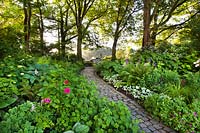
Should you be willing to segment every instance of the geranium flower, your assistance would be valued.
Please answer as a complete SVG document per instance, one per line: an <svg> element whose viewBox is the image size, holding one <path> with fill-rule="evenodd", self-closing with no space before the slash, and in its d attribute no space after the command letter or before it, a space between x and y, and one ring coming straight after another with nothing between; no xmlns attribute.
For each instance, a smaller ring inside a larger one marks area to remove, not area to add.
<svg viewBox="0 0 200 133"><path fill-rule="evenodd" d="M197 117L197 112L194 112L194 116Z"/></svg>
<svg viewBox="0 0 200 133"><path fill-rule="evenodd" d="M64 83L66 85L70 82L67 80L65 80Z"/></svg>
<svg viewBox="0 0 200 133"><path fill-rule="evenodd" d="M41 102L44 103L50 103L51 101L51 99L49 98L44 98L44 100L43 98Z"/></svg>
<svg viewBox="0 0 200 133"><path fill-rule="evenodd" d="M65 88L64 91L65 94L69 94L71 90L69 89L71 88Z"/></svg>

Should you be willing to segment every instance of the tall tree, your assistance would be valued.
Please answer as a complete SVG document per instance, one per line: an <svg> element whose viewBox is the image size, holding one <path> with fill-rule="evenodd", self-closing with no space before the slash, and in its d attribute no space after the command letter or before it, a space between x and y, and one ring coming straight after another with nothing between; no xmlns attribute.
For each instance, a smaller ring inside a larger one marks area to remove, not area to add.
<svg viewBox="0 0 200 133"><path fill-rule="evenodd" d="M113 38L112 51L112 60L115 60L116 58L116 52L118 41L121 36L122 32L128 31L129 27L130 29L130 24L133 28L133 25L129 23L131 23L133 22L129 20L132 20L134 16L134 12L135 13L141 9L139 5L139 1L135 0L125 0L127 1L121 0L111 0L107 13L99 22L104 33L108 36L108 35Z"/></svg>
<svg viewBox="0 0 200 133"><path fill-rule="evenodd" d="M85 37L87 29L88 29L91 23L102 16L103 16L103 13L105 13L106 9L101 7L104 7L106 5L105 2L106 1L96 0L66 0L66 1L72 12L75 20L77 32L77 56L78 60L82 60L82 42L84 37ZM92 15L89 17L86 16L92 12ZM94 5L97 5L95 8L92 7L94 7ZM95 9L96 8L96 11L95 13Z"/></svg>
<svg viewBox="0 0 200 133"><path fill-rule="evenodd" d="M189 3L192 1L184 0L172 0L168 1L164 0L143 0L144 4L144 20L143 18L144 25L144 29L143 34L144 32L143 39L143 45L142 43L143 48L152 45L154 46L156 41L156 37L160 34L169 29L173 29L180 28L180 26L184 24L190 19L197 14L197 12L192 15L183 21L182 21L179 23L173 24L168 22L172 21L172 17L180 15L183 11L186 15L186 12L190 6L191 5L187 3ZM197 3L198 3L197 0L193 0Z"/></svg>
<svg viewBox="0 0 200 133"><path fill-rule="evenodd" d="M58 37L58 45L59 55L62 57L60 58L64 58L66 53L66 44L68 44L69 43L71 39L75 38L77 35L72 31L74 31L75 23L71 16L71 12L69 7L65 0L59 0L52 3L51 4L51 8L53 8L49 10L51 10L51 14L49 14L49 17L47 17L49 21L55 21L57 23Z"/></svg>
<svg viewBox="0 0 200 133"><path fill-rule="evenodd" d="M42 8L44 4L44 1L42 0L37 0L37 7L39 11L38 22L39 27L38 25L39 30L40 40L40 45L41 53L43 56L44 52L44 44L45 46L44 39L44 27L43 16L43 12Z"/></svg>
<svg viewBox="0 0 200 133"><path fill-rule="evenodd" d="M31 17L32 15L31 2L30 0L23 0L23 4L24 16L24 38L26 51L29 52L30 48L30 42L31 28Z"/></svg>
<svg viewBox="0 0 200 133"><path fill-rule="evenodd" d="M125 1L121 0L117 0L116 6L112 7L114 8L118 11L116 11L116 16L114 22L115 20L114 24L115 23L114 33L113 35L114 39L112 47L112 60L115 60L116 58L116 51L117 43L121 33L125 28L127 24L127 22L131 16L134 12L133 7L134 1L132 0Z"/></svg>
<svg viewBox="0 0 200 133"><path fill-rule="evenodd" d="M144 25L143 36L142 47L146 47L149 46L150 42L150 17L151 5L150 7L151 3L151 0L143 0L144 4L143 13L144 11L143 20L143 27Z"/></svg>

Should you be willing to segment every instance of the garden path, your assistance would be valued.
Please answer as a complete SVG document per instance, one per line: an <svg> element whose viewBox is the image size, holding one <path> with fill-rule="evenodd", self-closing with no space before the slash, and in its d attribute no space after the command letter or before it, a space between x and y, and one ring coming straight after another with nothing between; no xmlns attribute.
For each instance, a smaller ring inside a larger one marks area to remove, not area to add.
<svg viewBox="0 0 200 133"><path fill-rule="evenodd" d="M176 133L175 131L164 125L160 122L153 119L141 106L134 101L129 98L123 94L117 91L111 86L101 79L96 73L93 67L86 67L81 73L89 80L95 82L99 90L101 96L105 96L114 101L120 101L124 102L125 105L127 105L131 112L132 116L132 118L136 118L140 121L139 125L141 129L142 130L146 132L144 133Z"/></svg>

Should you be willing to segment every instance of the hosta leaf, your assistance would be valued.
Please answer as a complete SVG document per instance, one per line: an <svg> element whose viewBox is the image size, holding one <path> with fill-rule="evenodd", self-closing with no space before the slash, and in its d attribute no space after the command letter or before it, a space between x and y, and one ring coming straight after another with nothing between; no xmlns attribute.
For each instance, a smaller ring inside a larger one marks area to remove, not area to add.
<svg viewBox="0 0 200 133"><path fill-rule="evenodd" d="M1 100L0 103L0 109L4 108L14 103L17 99L18 98L10 98L6 100Z"/></svg>

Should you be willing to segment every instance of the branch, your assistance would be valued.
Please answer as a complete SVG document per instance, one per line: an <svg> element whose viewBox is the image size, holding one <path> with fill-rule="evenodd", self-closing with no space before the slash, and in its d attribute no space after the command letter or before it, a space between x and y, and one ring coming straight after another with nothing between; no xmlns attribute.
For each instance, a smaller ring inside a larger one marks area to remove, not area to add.
<svg viewBox="0 0 200 133"><path fill-rule="evenodd" d="M182 27L180 28L179 28L173 31L169 36L164 39L165 40L169 39L171 36L179 30L183 28Z"/></svg>
<svg viewBox="0 0 200 133"><path fill-rule="evenodd" d="M67 42L77 37L79 35L75 35L71 37L66 40L66 42Z"/></svg>
<svg viewBox="0 0 200 133"><path fill-rule="evenodd" d="M89 0L87 4L86 1L86 0L85 1L86 6L85 4L84 7L85 5L84 10L82 16L83 18L85 16L93 4L95 0L91 0L93 1Z"/></svg>
<svg viewBox="0 0 200 133"><path fill-rule="evenodd" d="M172 8L170 10L166 19L164 20L165 17L166 17L166 12L162 19L161 19L160 23L158 24L158 27L161 26L165 24L169 21L170 18L171 18L173 13L180 6L185 3L187 0L184 0L179 3L180 0L178 0L173 4ZM164 20L164 21L163 21Z"/></svg>
<svg viewBox="0 0 200 133"><path fill-rule="evenodd" d="M67 32L67 31L75 26L76 26L76 24L72 24L74 25L68 26L67 27L64 32L65 36Z"/></svg>
<svg viewBox="0 0 200 133"><path fill-rule="evenodd" d="M52 16L53 17L46 17L46 19L53 20L57 22L61 22L61 21Z"/></svg>
<svg viewBox="0 0 200 133"><path fill-rule="evenodd" d="M136 11L134 10L133 10L124 21L124 22L122 27L119 31L120 34L124 29L126 25L126 22L130 19L131 15Z"/></svg>
<svg viewBox="0 0 200 133"><path fill-rule="evenodd" d="M166 27L159 31L156 35L158 35L164 31L170 29L182 26L183 25L193 18L194 17L199 13L200 13L200 11L198 11L189 18L185 21L181 23L174 25L172 25L168 27Z"/></svg>
<svg viewBox="0 0 200 133"><path fill-rule="evenodd" d="M67 3L69 7L72 11L72 14L73 12L74 16L77 16L77 10L75 0L73 1L75 6L75 8L74 10L71 4L68 0L66 0Z"/></svg>
<svg viewBox="0 0 200 133"><path fill-rule="evenodd" d="M104 15L102 13L101 15L97 16L90 20L89 21L86 26L83 32L84 34L86 32L92 22L98 19Z"/></svg>
<svg viewBox="0 0 200 133"><path fill-rule="evenodd" d="M156 2L156 6L154 7L153 12L150 16L150 23L151 23L156 13L157 15L158 11L158 7L160 6L160 0L157 0Z"/></svg>

